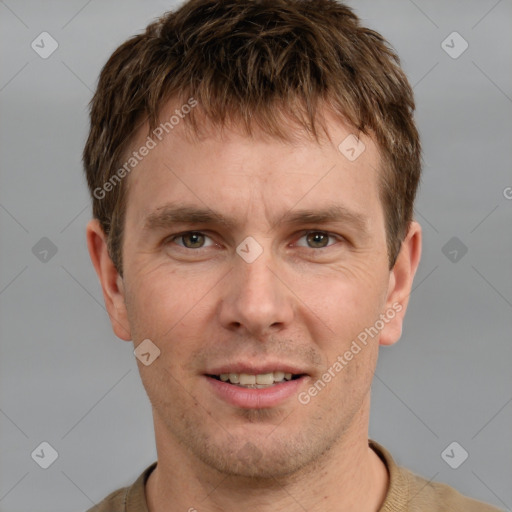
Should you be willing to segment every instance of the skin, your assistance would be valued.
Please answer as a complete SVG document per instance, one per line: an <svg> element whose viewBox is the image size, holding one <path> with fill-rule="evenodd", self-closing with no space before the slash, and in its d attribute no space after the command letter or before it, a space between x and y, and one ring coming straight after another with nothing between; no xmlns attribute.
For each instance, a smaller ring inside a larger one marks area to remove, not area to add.
<svg viewBox="0 0 512 512"><path fill-rule="evenodd" d="M380 345L392 345L399 337L421 251L421 227L412 222L393 270L389 271L383 208L378 195L379 150L370 137L360 135L367 149L352 163L336 147L353 131L327 115L327 124L332 141L315 142L304 135L291 144L256 133L252 139L234 129L213 130L201 141L187 138L183 121L150 152L130 175L123 248L123 279L117 272L109 256L105 236L96 219L87 225L87 241L91 258L100 280L115 335L136 345L148 337L162 352L148 367L137 360L141 378L153 408L158 464L145 485L150 512L186 511L193 507L200 512L251 509L262 511L377 511L384 500L389 482L385 465L368 446L370 390ZM204 373L212 367L239 361L261 363L277 361L290 363L308 374L298 391L305 391L347 351L355 338L399 302L403 309L305 406L294 395L275 408L245 409L228 404L213 393ZM232 218L235 225L172 225L150 232L144 230L146 217L166 204L177 201L202 208L207 207ZM278 219L298 209L317 210L328 204L340 205L363 216L366 233L346 222L287 226ZM235 252L238 245L250 235L263 247L263 254L249 264ZM131 149L140 147L147 135L147 127L142 127ZM171 238L186 231L199 231L204 237ZM176 107L169 104L163 109L162 118Z"/></svg>

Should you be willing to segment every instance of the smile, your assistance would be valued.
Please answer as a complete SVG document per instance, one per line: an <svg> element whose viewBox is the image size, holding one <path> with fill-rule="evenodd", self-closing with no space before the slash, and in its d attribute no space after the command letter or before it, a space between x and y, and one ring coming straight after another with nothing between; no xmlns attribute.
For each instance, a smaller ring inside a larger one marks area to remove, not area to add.
<svg viewBox="0 0 512 512"><path fill-rule="evenodd" d="M206 381L213 396L225 403L238 408L249 409L255 409L270 408L282 405L292 397L297 395L310 379L306 374L295 374L278 370L278 371L253 374L249 373L231 373L205 374Z"/></svg>
<svg viewBox="0 0 512 512"><path fill-rule="evenodd" d="M263 389L285 381L289 381L300 377L300 375L295 375L291 373L286 373L282 371L276 371L261 374L235 373L225 373L218 375L208 375L211 377L218 380L241 387L256 389Z"/></svg>

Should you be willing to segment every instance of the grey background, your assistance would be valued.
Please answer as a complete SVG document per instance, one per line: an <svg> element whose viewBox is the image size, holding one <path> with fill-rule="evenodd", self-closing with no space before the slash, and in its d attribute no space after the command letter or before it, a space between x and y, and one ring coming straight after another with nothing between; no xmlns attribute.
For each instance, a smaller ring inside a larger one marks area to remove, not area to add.
<svg viewBox="0 0 512 512"><path fill-rule="evenodd" d="M10 0L0 3L0 180L0 323L1 345L0 370L0 512L81 512L118 487L129 484L156 458L150 406L140 380L131 344L118 340L111 331L99 284L86 249L85 228L91 209L80 159L88 128L87 109L101 66L117 46L176 3L160 1ZM512 201L504 196L512 185L512 4L511 0L451 1L394 0L377 2L350 1L365 23L381 32L397 50L416 94L418 123L424 146L424 173L415 213L424 230L423 254L400 343L382 348L374 382L370 436L390 450L397 462L430 479L450 484L461 492L511 511L512 503L512 379L511 375L512 273ZM469 458L457 469L449 468L440 454L453 440L469 452ZM31 453L44 440L58 451L58 459L45 471L32 460ZM29 45L43 31L48 31L60 46L48 59L42 59ZM451 58L440 45L455 30L470 44L458 59ZM441 250L454 235L468 248L468 253L454 263ZM43 236L54 242L58 252L43 263L31 250Z"/></svg>

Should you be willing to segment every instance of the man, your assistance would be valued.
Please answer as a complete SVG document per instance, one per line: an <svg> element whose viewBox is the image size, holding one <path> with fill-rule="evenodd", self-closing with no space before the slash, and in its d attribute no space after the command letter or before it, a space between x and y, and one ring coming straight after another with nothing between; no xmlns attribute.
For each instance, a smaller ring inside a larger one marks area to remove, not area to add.
<svg viewBox="0 0 512 512"><path fill-rule="evenodd" d="M144 34L131 38L115 51L102 71L91 109L91 130L83 155L95 218L87 225L87 241L115 334L126 341L133 340L141 378L152 405L158 461L147 468L132 486L117 490L90 511L160 512L257 510L262 511L491 511L497 509L462 495L445 484L432 483L395 464L389 452L368 437L371 383L380 345L392 345L399 337L421 251L421 227L411 218L420 172L420 143L413 119L413 93L393 51L379 34L363 27L349 8L332 0L191 0L149 26Z"/></svg>

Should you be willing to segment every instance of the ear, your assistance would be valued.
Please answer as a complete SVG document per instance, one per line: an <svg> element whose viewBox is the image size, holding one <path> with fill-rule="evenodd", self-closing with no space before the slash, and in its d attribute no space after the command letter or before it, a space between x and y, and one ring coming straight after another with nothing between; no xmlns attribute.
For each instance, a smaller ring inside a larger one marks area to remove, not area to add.
<svg viewBox="0 0 512 512"><path fill-rule="evenodd" d="M413 220L410 224L408 232L402 243L400 251L394 266L390 273L389 285L384 315L386 318L385 326L381 332L379 341L380 345L391 345L397 342L401 338L403 321L407 307L414 277L421 257L422 239L422 233L421 226Z"/></svg>
<svg viewBox="0 0 512 512"><path fill-rule="evenodd" d="M126 341L131 341L131 336L124 296L124 292L123 281L112 261L109 254L105 235L101 226L97 219L93 219L87 225L86 232L87 244L91 260L98 276L102 287L105 304L115 335Z"/></svg>

